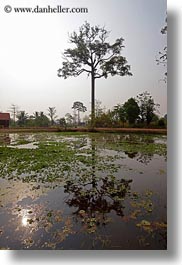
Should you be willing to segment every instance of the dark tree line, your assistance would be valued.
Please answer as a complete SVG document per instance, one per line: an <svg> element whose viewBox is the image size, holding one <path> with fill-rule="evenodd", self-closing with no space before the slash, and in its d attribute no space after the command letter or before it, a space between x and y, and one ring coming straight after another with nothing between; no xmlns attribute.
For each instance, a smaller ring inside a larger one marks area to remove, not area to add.
<svg viewBox="0 0 182 265"><path fill-rule="evenodd" d="M95 119L95 123L97 127L127 127L125 126L134 127L147 127L151 126L152 123L154 127L165 127L167 122L167 117L166 114L164 118L159 118L158 115L157 116L159 104L155 103L153 98L152 97L149 92L145 91L137 96L136 98L131 98L127 100L124 104L118 104L112 108L114 109L103 112L105 111L101 111L101 106L98 116L97 114Z"/></svg>
<svg viewBox="0 0 182 265"><path fill-rule="evenodd" d="M122 104L118 104L114 106L111 110L101 106L101 101L96 100L95 105L95 126L98 127L148 127L152 125L154 127L166 127L167 121L167 113L162 119L157 115L158 111L159 104L155 103L153 97L146 91L136 96L136 98L132 97ZM84 113L87 111L87 107L83 103L79 101L75 101L72 106L73 114L67 112L64 117L58 118L56 114L56 107L49 107L48 109L47 116L43 111L39 112L34 112L33 115L29 115L24 111L17 111L16 116L16 122L14 119L14 109L12 112L12 116L13 118L11 124L12 126L27 127L41 127L58 126L66 128L68 127L87 126L91 127L91 115L89 116L85 115L81 121L80 113Z"/></svg>

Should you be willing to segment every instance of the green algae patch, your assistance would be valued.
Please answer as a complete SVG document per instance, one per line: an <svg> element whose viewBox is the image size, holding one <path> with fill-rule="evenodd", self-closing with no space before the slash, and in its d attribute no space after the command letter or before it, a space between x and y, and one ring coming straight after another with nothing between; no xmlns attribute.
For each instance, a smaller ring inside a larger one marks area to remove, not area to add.
<svg viewBox="0 0 182 265"><path fill-rule="evenodd" d="M41 180L52 181L56 179L61 177L61 173L64 173L64 171L69 171L70 167L70 164L73 159L75 153L68 145L64 143L59 143L47 142L38 144L38 149L23 149L8 147L0 147L0 171L1 177L10 178L19 178L25 181L29 181L32 180L36 181Z"/></svg>

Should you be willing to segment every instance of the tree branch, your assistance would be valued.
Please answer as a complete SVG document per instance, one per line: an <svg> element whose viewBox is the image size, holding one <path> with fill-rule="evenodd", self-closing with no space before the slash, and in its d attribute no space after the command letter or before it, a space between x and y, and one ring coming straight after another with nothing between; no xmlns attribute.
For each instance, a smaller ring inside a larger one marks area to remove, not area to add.
<svg viewBox="0 0 182 265"><path fill-rule="evenodd" d="M107 74L105 73L101 74L95 74L95 79L97 79L103 77L107 77Z"/></svg>
<svg viewBox="0 0 182 265"><path fill-rule="evenodd" d="M112 54L107 58L103 59L99 59L95 65L95 67L97 67L99 63L106 62L113 58L115 54L114 53Z"/></svg>
<svg viewBox="0 0 182 265"><path fill-rule="evenodd" d="M92 72L84 68L81 69L77 72L75 72L78 77L81 73L85 72L90 73Z"/></svg>

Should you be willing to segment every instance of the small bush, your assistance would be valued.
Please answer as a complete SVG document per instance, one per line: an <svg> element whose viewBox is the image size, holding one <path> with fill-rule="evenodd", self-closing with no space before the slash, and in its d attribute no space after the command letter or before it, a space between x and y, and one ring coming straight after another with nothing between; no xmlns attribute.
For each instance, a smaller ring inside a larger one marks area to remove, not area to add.
<svg viewBox="0 0 182 265"><path fill-rule="evenodd" d="M162 119L159 119L158 124L159 127L164 127L162 128L166 127L166 122L164 118L160 118Z"/></svg>

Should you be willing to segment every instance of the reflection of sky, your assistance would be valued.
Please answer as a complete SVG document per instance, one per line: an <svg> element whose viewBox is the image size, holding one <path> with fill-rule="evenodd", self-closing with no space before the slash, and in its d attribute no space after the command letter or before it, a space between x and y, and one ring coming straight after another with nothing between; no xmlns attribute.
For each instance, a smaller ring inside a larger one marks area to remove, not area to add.
<svg viewBox="0 0 182 265"><path fill-rule="evenodd" d="M15 205L22 201L27 200L29 201L34 200L41 196L44 192L44 194L49 190L48 186L47 188L42 186L41 185L39 189L35 188L37 187L35 183L24 183L20 180L15 180L17 181L2 179L0 177L0 199L1 203L5 206L10 203L12 203ZM4 196L1 195L5 194L4 195Z"/></svg>
<svg viewBox="0 0 182 265"><path fill-rule="evenodd" d="M36 142L32 143L24 144L19 145L11 146L11 148L26 149L37 149L38 147L36 144L38 143Z"/></svg>
<svg viewBox="0 0 182 265"><path fill-rule="evenodd" d="M27 219L28 221L28 217L25 215L27 214L23 215L22 220L22 226L26 227L28 224Z"/></svg>
<svg viewBox="0 0 182 265"><path fill-rule="evenodd" d="M22 209L21 212L20 217L21 215L21 225L24 227L28 227L30 223L29 221L32 220L33 216L32 215L32 210L30 214L30 209ZM35 226L35 223L34 224Z"/></svg>

